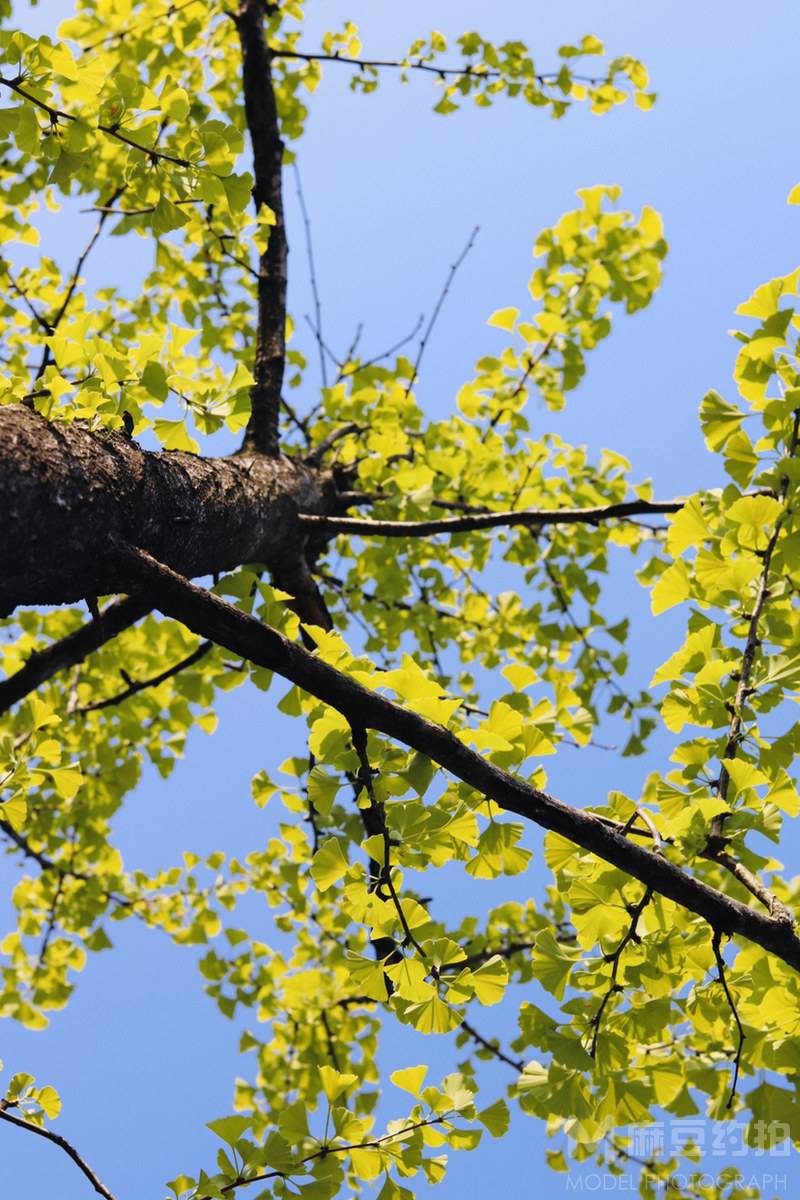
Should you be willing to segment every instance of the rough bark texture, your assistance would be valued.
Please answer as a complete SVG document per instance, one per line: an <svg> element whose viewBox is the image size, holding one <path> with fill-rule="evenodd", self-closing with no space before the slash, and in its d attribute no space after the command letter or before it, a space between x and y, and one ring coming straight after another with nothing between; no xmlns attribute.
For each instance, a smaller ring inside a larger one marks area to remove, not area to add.
<svg viewBox="0 0 800 1200"><path fill-rule="evenodd" d="M251 415L245 438L245 448L274 456L279 453L279 412L285 361L285 341L288 250L283 210L282 189L283 147L271 74L271 55L264 34L264 16L275 8L262 0L243 0L234 18L239 35L242 58L242 78L246 120L252 141L254 178L253 197L257 213L266 207L272 211L274 222L267 247L259 262L257 331L253 371L255 382L251 392Z"/></svg>
<svg viewBox="0 0 800 1200"><path fill-rule="evenodd" d="M124 434L104 430L92 431L84 424L51 423L21 404L0 407L0 535L0 613L9 613L19 604L60 604L126 590L117 566L107 550L116 540L139 546L186 577L209 575L248 562L266 563L277 578L289 579L298 573L305 537L296 520L298 510L321 513L334 509L335 488L331 476L285 457L248 454L206 459L182 452L146 452Z"/></svg>

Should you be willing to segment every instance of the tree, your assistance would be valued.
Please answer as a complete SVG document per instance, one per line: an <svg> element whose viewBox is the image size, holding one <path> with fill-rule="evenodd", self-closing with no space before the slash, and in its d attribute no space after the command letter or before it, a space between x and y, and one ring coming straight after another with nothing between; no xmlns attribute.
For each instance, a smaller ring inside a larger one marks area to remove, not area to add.
<svg viewBox="0 0 800 1200"><path fill-rule="evenodd" d="M466 34L453 50L435 33L393 63L366 60L353 26L306 45L301 4L244 0L231 12L198 3L88 3L62 29L60 43L2 31L3 240L35 242L35 206L77 197L97 211L97 228L66 278L48 258L31 269L4 262L4 378L0 419L4 644L2 837L24 870L14 894L19 930L4 941L2 1014L36 1027L66 1002L86 955L110 947L110 921L141 920L181 944L209 944L202 974L223 1015L244 1007L267 1023L243 1045L257 1060L253 1082L237 1086L233 1114L210 1124L226 1148L206 1170L171 1181L174 1196L305 1195L322 1199L374 1184L383 1200L410 1195L405 1179L443 1177L442 1147L468 1149L508 1128L507 1101L481 1089L481 1062L498 1058L509 1070L509 1100L564 1134L573 1158L641 1170L645 1196L675 1176L674 1158L637 1158L624 1129L662 1112L746 1118L752 1146L799 1137L795 1105L799 946L792 915L798 886L752 846L757 834L779 841L783 813L796 817L794 693L800 683L796 653L798 381L796 272L762 286L741 309L736 404L710 392L700 409L704 435L732 480L726 488L660 501L610 452L596 464L580 449L529 431L529 396L559 409L618 310L646 307L659 284L666 245L656 212L626 213L616 187L584 189L578 207L537 238L531 314L503 308L489 319L512 343L501 355L481 357L449 420L428 420L413 396L436 311L415 352L366 361L355 346L335 365L316 324L324 387L310 411L285 398L306 365L288 340L283 178L323 69L351 72L356 90L373 91L386 71L433 78L440 113L507 95L560 116L581 102L602 114L628 99L650 107L646 68L629 55L609 60L595 37L559 49L555 71L539 74L527 46ZM277 693L276 675L291 684L278 706L307 728L307 748L283 765L288 784L256 776L253 797L289 810L280 835L242 862L192 856L156 877L124 867L110 825L148 759L167 775L191 728L213 728L215 695L244 681ZM658 721L680 736L668 773L654 772L634 799L618 791L577 810L545 792L547 756L589 743L606 710L629 720L628 755L642 754ZM601 591L612 549L629 553L657 613L683 604L688 635L652 680L667 693L628 695L623 684L627 623L608 624ZM519 875L529 863L525 826L542 827L553 884L540 904L505 903L453 926L436 914L436 870L453 862L477 879ZM378 1032L391 1021L458 1042L457 1070L435 1087L416 1064L392 1074L395 1121L376 1128ZM93 299L80 283L85 260L105 234L146 237L155 260L145 293L132 299L112 286ZM19 1074L9 1081L0 1119L57 1143L102 1196L124 1195L124 1178L109 1191L80 1151L49 1128L61 1105L55 1088ZM529 984L513 1045L501 1046L481 1010L499 1002L509 984ZM235 913L245 892L265 895L289 949L271 950ZM200 441L224 429L244 436L236 454L204 458ZM713 1187L672 1185L673 1195L736 1195L734 1173ZM515 574L517 590L493 594L498 561ZM253 170L239 170L248 134Z"/></svg>

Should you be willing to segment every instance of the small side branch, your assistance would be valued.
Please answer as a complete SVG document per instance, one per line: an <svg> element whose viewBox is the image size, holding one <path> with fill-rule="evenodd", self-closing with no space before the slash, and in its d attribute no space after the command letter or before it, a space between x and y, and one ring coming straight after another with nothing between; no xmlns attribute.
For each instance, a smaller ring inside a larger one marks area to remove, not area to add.
<svg viewBox="0 0 800 1200"><path fill-rule="evenodd" d="M169 668L157 675L141 681L131 681L124 690L110 697L89 704L75 710L79 714L102 710L122 703L133 696L149 688L155 687L200 661L209 653L214 645L209 641L204 641L190 654Z"/></svg>
<svg viewBox="0 0 800 1200"><path fill-rule="evenodd" d="M0 715L57 673L82 661L91 653L145 616L153 605L140 597L132 596L114 602L105 609L99 619L93 619L76 631L40 651L34 652L23 667L9 678L0 683Z"/></svg>
<svg viewBox="0 0 800 1200"><path fill-rule="evenodd" d="M719 982L723 990L737 1029L738 1041L734 1057L732 1078L730 1091L726 1106L731 1109L736 1094L740 1070L743 1047L746 1035L739 1016L738 1011L727 981L726 969L721 950L721 933L715 929L713 936L712 945L718 972Z"/></svg>
<svg viewBox="0 0 800 1200"><path fill-rule="evenodd" d="M68 1155L92 1186L95 1192L107 1200L116 1200L115 1196L105 1185L86 1161L79 1153L71 1143L61 1136L47 1129L43 1128L9 1112L6 1108L0 1107L0 1120L37 1135L56 1145Z"/></svg>
<svg viewBox="0 0 800 1200"><path fill-rule="evenodd" d="M96 129L146 156L150 162L164 161L186 170L193 169L195 164L186 159L158 150L153 146L144 145L122 132L119 126L100 122L96 125ZM80 120L78 116L57 108L40 99L22 85L22 78L10 78L0 77L0 84L47 115L53 129L62 121L74 122Z"/></svg>
<svg viewBox="0 0 800 1200"><path fill-rule="evenodd" d="M476 67L468 63L461 66L439 66L421 58L396 60L355 58L336 53L327 53L319 51L305 51L285 48L274 51L274 57L301 61L306 63L319 62L337 63L361 71L377 71L381 69L407 71L418 71L434 75L440 79L469 76L489 80L503 77L503 72L495 68ZM535 74L533 78L541 86L558 81L559 75L558 70ZM577 80L594 86L603 81L600 76L574 75Z"/></svg>
<svg viewBox="0 0 800 1200"><path fill-rule="evenodd" d="M793 925L794 919L790 910L759 878L719 844L723 839L711 836L703 852L703 856L726 869L755 897L763 904L772 917L785 923L790 927Z"/></svg>
<svg viewBox="0 0 800 1200"><path fill-rule="evenodd" d="M627 520L640 514L654 514L675 513L685 505L684 498L665 501L632 501L596 507L569 509L543 509L474 513L461 516L428 520L410 521L376 520L365 518L335 517L301 514L299 520L303 524L320 528L332 533L362 534L385 537L417 537L480 531L486 529L518 526L532 528L557 525L596 524L608 520Z"/></svg>
<svg viewBox="0 0 800 1200"><path fill-rule="evenodd" d="M654 888L647 886L639 902L632 908L630 925L615 949L606 959L611 965L611 974L610 983L591 1022L592 1037L589 1053L593 1059L596 1055L596 1049L603 1016L606 1008L612 997L623 990L617 979L622 956L624 951L630 942L639 940L638 923L645 908L652 898Z"/></svg>
<svg viewBox="0 0 800 1200"><path fill-rule="evenodd" d="M413 935L392 878L391 852L392 841L386 822L383 806L376 796L373 784L373 771L368 759L366 728L352 724L352 742L359 760L360 767L358 777L359 790L365 790L371 804L369 810L373 820L374 831L383 839L383 860L377 880L376 892L380 897L380 889L385 888L398 916L403 933L403 944L412 946L424 961L427 957L425 952Z"/></svg>
<svg viewBox="0 0 800 1200"><path fill-rule="evenodd" d="M470 1023L465 1018L459 1028L473 1041L483 1049L489 1052L497 1059L510 1067L520 1075L524 1069L524 1063L520 1060L513 1059L509 1056L493 1041L487 1039Z"/></svg>
<svg viewBox="0 0 800 1200"><path fill-rule="evenodd" d="M404 394L408 396L418 377L422 359L439 315L457 272L472 248L480 228L476 226L473 230L464 248L455 261L451 264L448 275L421 340L411 376Z"/></svg>
<svg viewBox="0 0 800 1200"><path fill-rule="evenodd" d="M125 189L124 184L115 190L101 211L96 225L84 248L79 254L70 278L64 298L49 325L51 334L56 331L67 312L77 288L84 265L99 239L109 215L114 211L114 205ZM46 344L36 375L37 380L42 376L46 368L53 360L51 348Z"/></svg>

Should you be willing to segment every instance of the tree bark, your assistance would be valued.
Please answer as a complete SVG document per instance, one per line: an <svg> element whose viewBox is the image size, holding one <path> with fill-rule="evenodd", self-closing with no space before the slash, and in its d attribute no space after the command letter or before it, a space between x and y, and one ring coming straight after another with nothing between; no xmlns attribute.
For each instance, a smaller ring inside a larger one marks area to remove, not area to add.
<svg viewBox="0 0 800 1200"><path fill-rule="evenodd" d="M147 452L122 433L90 429L86 423L52 423L23 405L0 406L0 613L10 613L17 605L61 604L126 590L118 565L108 553L116 542L137 545L188 578L212 574L249 562L264 563L277 579L297 576L307 536L297 521L298 512L324 513L338 510L334 480L328 472L282 456L243 453L225 458L204 458L181 452Z"/></svg>

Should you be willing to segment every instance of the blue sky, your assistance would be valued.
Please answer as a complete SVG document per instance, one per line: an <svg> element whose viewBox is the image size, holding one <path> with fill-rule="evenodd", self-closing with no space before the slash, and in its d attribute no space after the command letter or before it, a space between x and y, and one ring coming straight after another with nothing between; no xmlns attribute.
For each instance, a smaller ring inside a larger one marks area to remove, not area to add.
<svg viewBox="0 0 800 1200"><path fill-rule="evenodd" d="M353 96L345 67L332 67L312 102L308 134L298 148L307 203L311 212L327 339L343 351L361 320L368 352L383 350L431 310L450 264L476 223L482 231L456 282L427 353L418 395L430 413L445 412L479 354L498 344L485 318L499 306L525 307L535 233L573 205L575 188L601 182L622 184L626 205L651 204L663 213L671 250L663 288L648 311L617 322L612 337L592 355L586 380L557 418L541 409L533 424L592 447L620 449L665 497L719 482L719 467L704 449L696 418L700 398L711 385L731 394L733 309L762 281L800 262L800 210L786 207L786 194L800 178L796 147L798 8L787 0L672 3L507 0L491 7L471 0L312 2L305 45L315 45L315 31L350 19L361 26L366 54L391 57L433 26L452 36L474 27L496 40L511 35L527 41L546 70L558 45L592 31L614 52L633 52L649 65L660 101L648 115L629 106L601 119L576 111L558 123L518 102L441 117L431 113L434 91L425 79L404 87L390 77L374 97ZM43 1035L6 1026L0 1052L8 1072L24 1068L60 1088L65 1105L59 1128L78 1145L122 1200L162 1197L164 1179L212 1158L212 1140L202 1123L229 1111L233 1077L250 1069L236 1054L237 1029L218 1015L203 995L194 955L127 923L116 930L116 951L93 957L68 1008ZM220 700L218 732L193 735L186 758L166 784L150 773L116 824L128 864L167 865L184 849L240 851L264 842L274 817L251 806L248 783L257 769L273 770L302 737L273 707L281 689L266 697L244 688ZM498 1183L518 1197L542 1187L559 1196L566 1186L545 1167L542 1127L520 1117L510 1138L454 1158L438 1197L476 1200ZM0 1131L0 1193L35 1199L82 1200L88 1187L58 1150L6 1127ZM610 786L634 791L665 750L657 741L651 759L620 762L612 755L565 751L551 771L551 789L572 803L599 801ZM621 575L611 603L634 612L635 681L645 681L672 649L679 623L668 615L653 622L645 595ZM302 234L290 179L291 305L311 358L301 316L310 309ZM90 282L136 278L139 245L114 242L91 263ZM48 0L31 13L21 4L17 23L31 31L54 27L70 5ZM92 217L65 214L47 235L62 245L86 236ZM451 1043L415 1045L412 1058L447 1070L455 1059ZM508 894L540 890L543 875L538 867ZM386 1063L402 1062L406 1043L392 1037ZM2 863L4 890L16 874ZM470 903L479 910L485 893L472 891ZM532 830L527 843L538 853L541 839ZM317 379L312 361L305 397Z"/></svg>

